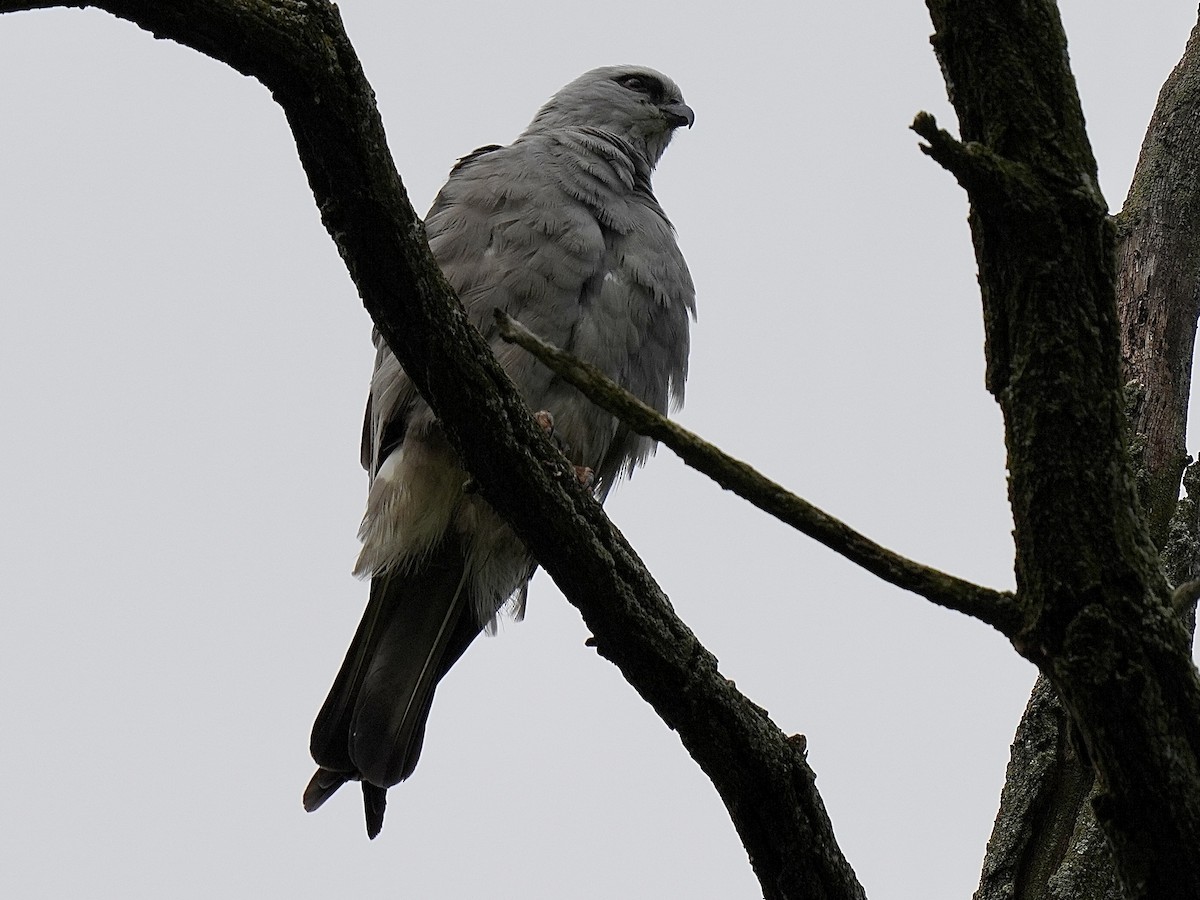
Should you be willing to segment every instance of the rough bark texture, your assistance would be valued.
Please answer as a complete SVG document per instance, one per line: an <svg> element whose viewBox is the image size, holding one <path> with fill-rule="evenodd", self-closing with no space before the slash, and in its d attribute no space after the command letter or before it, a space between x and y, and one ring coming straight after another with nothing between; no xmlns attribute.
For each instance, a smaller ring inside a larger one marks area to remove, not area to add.
<svg viewBox="0 0 1200 900"><path fill-rule="evenodd" d="M1080 759L1070 738L1070 721L1047 678L1040 675L1014 739L999 813L987 850L983 876L974 900L1029 900L1033 898L1088 898L1092 900L1118 900L1121 896L1106 843L1087 804L1094 780L1090 767Z"/></svg>
<svg viewBox="0 0 1200 900"><path fill-rule="evenodd" d="M1197 315L1200 311L1200 48L1200 28L1193 29L1183 57L1163 87L1146 136L1133 183L1118 221L1118 287L1123 357L1129 385L1139 487L1156 542L1162 546L1174 510L1186 457L1185 438Z"/></svg>
<svg viewBox="0 0 1200 900"><path fill-rule="evenodd" d="M1200 682L1190 658L1189 637L1170 607L1170 594L1139 506L1127 452L1115 287L1115 231L1105 215L1056 7L1050 0L1016 3L927 0L936 31L934 42L965 144L957 144L926 121L917 122L933 156L954 173L970 195L972 233L979 265L987 340L988 384L1004 412L1015 530L1017 592L1027 621L1014 646L1038 665L1061 699L1071 721L1070 742L1098 776L1091 806L1109 842L1124 893L1131 898L1200 896L1200 764ZM1072 824L1088 779L1072 769L1060 721L1047 732L1023 734L1017 754L1054 756L1061 764L1047 767L1043 792L1024 797L1016 784L1007 798L1043 824L1036 837L1010 858L1011 896L1054 896L1055 858L1094 852ZM1041 717L1045 688L1031 705L1032 718ZM1107 891L1102 877L1092 890Z"/></svg>
<svg viewBox="0 0 1200 900"><path fill-rule="evenodd" d="M718 673L716 660L675 615L653 578L542 433L442 279L392 161L372 93L334 7L323 0L111 0L93 3L2 2L0 12L50 6L95 6L132 21L159 36L179 41L262 81L285 111L318 207L374 322L444 424L483 494L510 523L580 611L594 635L597 650L614 664L674 731L716 786L744 843L767 898L860 898L863 891L838 847L800 740L789 740L762 711Z"/></svg>
<svg viewBox="0 0 1200 900"><path fill-rule="evenodd" d="M1118 301L1127 400L1133 435L1132 448L1140 498L1170 581L1176 585L1198 577L1196 505L1192 498L1175 504L1185 456L1184 440L1200 285L1200 46L1199 28L1194 29L1182 59L1162 89L1146 137L1127 203L1117 219ZM1094 776L1067 739L1067 715L1044 677L1039 680L1015 738L1004 792L975 900L1039 900L1043 898L1115 900L1120 894L1111 854L1090 805Z"/></svg>

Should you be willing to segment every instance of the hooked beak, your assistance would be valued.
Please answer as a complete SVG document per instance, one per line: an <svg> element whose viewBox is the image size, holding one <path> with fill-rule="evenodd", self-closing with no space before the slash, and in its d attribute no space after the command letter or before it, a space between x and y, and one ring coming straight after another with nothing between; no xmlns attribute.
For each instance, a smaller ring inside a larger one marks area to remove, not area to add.
<svg viewBox="0 0 1200 900"><path fill-rule="evenodd" d="M683 102L673 101L661 107L669 125L673 128L685 125L690 128L694 123L695 118L693 110Z"/></svg>

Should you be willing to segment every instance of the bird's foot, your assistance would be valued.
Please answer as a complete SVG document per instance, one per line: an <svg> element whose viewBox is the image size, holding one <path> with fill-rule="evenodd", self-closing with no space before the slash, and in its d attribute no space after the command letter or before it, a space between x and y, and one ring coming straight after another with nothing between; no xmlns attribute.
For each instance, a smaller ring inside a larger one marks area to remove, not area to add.
<svg viewBox="0 0 1200 900"><path fill-rule="evenodd" d="M541 410L533 414L535 421L543 431L555 444L564 455L569 457L569 444L555 433L553 416L548 410ZM593 471L589 466L573 465L574 474L579 484L585 488L592 488L595 483L595 476Z"/></svg>

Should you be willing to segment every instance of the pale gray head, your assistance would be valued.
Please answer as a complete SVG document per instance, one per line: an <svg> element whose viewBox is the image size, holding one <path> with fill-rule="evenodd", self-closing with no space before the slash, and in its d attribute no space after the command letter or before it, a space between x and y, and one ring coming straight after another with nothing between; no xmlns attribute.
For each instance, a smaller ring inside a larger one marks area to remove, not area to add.
<svg viewBox="0 0 1200 900"><path fill-rule="evenodd" d="M612 66L599 68L584 74L564 87L542 107L528 128L527 133L582 126L597 129L614 134L645 154L651 167L659 161L675 129L683 125L690 127L694 121L693 111L684 102L679 88L671 79L653 69L637 66Z"/></svg>

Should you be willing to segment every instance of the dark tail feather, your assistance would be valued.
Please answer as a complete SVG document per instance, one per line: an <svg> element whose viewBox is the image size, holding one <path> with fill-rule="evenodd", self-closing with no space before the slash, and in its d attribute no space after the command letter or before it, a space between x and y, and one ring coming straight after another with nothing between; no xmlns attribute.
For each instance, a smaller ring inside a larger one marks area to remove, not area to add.
<svg viewBox="0 0 1200 900"><path fill-rule="evenodd" d="M345 773L336 772L323 768L319 768L310 781L303 794L303 804L305 811L312 812L318 808L343 784L349 779Z"/></svg>
<svg viewBox="0 0 1200 900"><path fill-rule="evenodd" d="M373 840L381 832L386 806L387 789L362 781L362 788L367 832L369 839Z"/></svg>
<svg viewBox="0 0 1200 900"><path fill-rule="evenodd" d="M309 748L320 768L304 793L304 805L309 812L319 806L347 780L362 780L368 833L373 838L381 829L387 788L410 776L418 760L435 686L479 632L462 579L463 563L457 547L443 544L416 571L372 579L369 603L331 691L316 719Z"/></svg>

